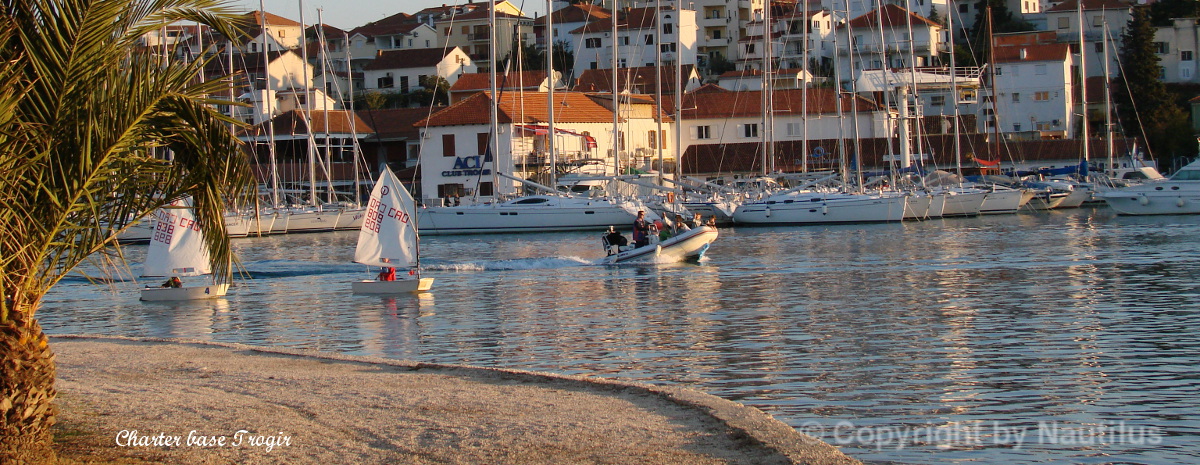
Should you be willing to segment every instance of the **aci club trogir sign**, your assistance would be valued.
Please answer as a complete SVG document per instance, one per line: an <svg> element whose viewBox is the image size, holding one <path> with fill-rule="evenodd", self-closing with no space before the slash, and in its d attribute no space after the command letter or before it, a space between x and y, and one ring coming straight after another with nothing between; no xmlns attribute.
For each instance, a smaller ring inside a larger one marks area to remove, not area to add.
<svg viewBox="0 0 1200 465"><path fill-rule="evenodd" d="M484 163L491 161L491 157L483 155L456 157L452 170L441 171L442 177L468 176L484 176L491 175L491 170L483 168Z"/></svg>

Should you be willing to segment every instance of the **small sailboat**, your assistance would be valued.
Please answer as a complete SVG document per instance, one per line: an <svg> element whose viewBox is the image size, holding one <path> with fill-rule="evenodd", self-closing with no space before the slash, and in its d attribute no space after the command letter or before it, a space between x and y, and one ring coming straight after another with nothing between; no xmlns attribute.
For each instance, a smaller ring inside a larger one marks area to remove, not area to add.
<svg viewBox="0 0 1200 465"><path fill-rule="evenodd" d="M156 210L153 217L153 226L142 277L171 278L161 287L146 287L141 290L140 301L178 301L208 299L226 296L228 284L210 282L204 285L186 286L177 278L207 275L211 273L210 257L199 226L193 214L190 197L173 202L170 206Z"/></svg>
<svg viewBox="0 0 1200 465"><path fill-rule="evenodd" d="M352 283L352 292L363 294L390 294L428 291L432 285L434 278L421 278L419 266L419 240L415 216L411 212L415 202L391 170L385 167L371 193L358 239L354 261L361 264L385 269L378 280L365 280ZM395 268L409 268L407 275L396 276Z"/></svg>

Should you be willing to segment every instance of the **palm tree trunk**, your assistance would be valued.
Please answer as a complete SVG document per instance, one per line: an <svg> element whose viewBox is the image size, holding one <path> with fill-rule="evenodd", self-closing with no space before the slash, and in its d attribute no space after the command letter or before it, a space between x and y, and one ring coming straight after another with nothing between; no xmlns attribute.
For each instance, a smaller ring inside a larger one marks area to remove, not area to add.
<svg viewBox="0 0 1200 465"><path fill-rule="evenodd" d="M47 338L34 317L18 312L10 312L7 321L0 322L0 464L50 464L56 461L53 445L51 427L55 421L56 409L53 404L56 393L54 388L55 372L54 356L49 346Z"/></svg>

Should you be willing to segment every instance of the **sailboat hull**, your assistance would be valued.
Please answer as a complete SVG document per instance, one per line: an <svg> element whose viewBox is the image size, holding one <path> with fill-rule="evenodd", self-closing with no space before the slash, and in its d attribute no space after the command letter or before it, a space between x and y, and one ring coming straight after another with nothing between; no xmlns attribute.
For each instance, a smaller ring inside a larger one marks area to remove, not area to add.
<svg viewBox="0 0 1200 465"><path fill-rule="evenodd" d="M181 301L210 299L224 297L227 293L229 284L216 284L208 286L186 287L175 288L147 287L141 290L140 300L145 301Z"/></svg>
<svg viewBox="0 0 1200 465"><path fill-rule="evenodd" d="M462 234L485 233L569 231L580 230L603 230L610 226L631 224L635 220L638 207L605 200L573 199L545 196L528 196L519 200L506 203L452 207L431 207L419 209L417 214L422 234ZM522 202L538 201L538 203L522 203Z"/></svg>
<svg viewBox="0 0 1200 465"><path fill-rule="evenodd" d="M415 293L425 292L430 290L433 284L434 278L415 278L411 279L399 279L395 281L381 281L365 280L352 283L352 291L357 294L392 294Z"/></svg>
<svg viewBox="0 0 1200 465"><path fill-rule="evenodd" d="M709 226L700 226L694 229L680 233L659 243L624 251L601 259L598 263L607 265L640 262L669 263L700 259L707 250L710 244L719 236L716 228Z"/></svg>

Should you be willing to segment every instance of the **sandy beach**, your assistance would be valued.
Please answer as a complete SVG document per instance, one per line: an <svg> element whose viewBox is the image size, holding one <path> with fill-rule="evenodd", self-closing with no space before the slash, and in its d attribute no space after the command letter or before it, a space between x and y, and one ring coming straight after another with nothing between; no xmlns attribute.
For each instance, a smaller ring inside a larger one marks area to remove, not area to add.
<svg viewBox="0 0 1200 465"><path fill-rule="evenodd" d="M80 462L209 464L306 463L513 464L850 464L861 463L753 408L689 389L550 374L433 364L188 341L56 335L51 344L57 355L60 415L57 436L66 458Z"/></svg>

